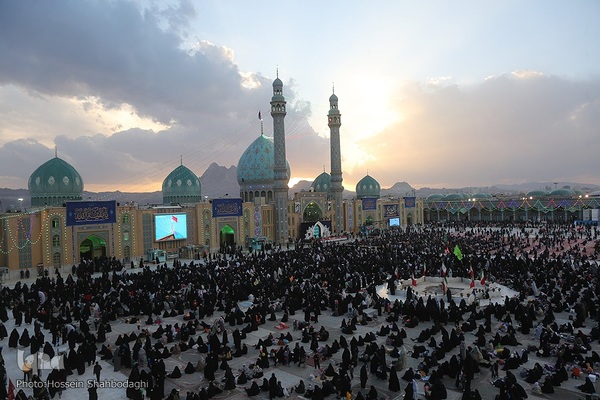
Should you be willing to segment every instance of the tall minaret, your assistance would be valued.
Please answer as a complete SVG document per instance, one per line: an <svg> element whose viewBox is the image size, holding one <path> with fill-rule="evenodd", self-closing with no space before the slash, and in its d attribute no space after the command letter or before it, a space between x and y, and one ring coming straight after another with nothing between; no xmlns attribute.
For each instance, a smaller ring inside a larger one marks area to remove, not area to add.
<svg viewBox="0 0 600 400"><path fill-rule="evenodd" d="M282 92L283 85L277 74L277 78L273 81L273 95L271 101L271 114L273 118L274 158L274 189L275 211L275 238L277 243L282 244L287 242L289 237L288 228L288 185L289 179L287 172L284 119L286 114L286 102Z"/></svg>
<svg viewBox="0 0 600 400"><path fill-rule="evenodd" d="M341 116L338 107L338 99L333 90L333 94L329 97L330 109L328 113L328 123L330 130L330 150L331 172L331 191L335 204L335 210L334 233L339 234L343 233L344 229L343 212L343 188L342 184L343 180L342 176L341 159L340 134Z"/></svg>

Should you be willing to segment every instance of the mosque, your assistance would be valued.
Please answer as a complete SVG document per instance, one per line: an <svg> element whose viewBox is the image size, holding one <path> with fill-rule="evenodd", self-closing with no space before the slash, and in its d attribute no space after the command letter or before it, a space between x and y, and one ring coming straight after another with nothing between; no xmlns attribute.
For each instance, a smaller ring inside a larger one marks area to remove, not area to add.
<svg viewBox="0 0 600 400"><path fill-rule="evenodd" d="M121 204L114 201L86 201L82 198L84 180L74 167L57 156L44 163L31 174L28 184L32 207L25 212L1 214L0 235L0 267L4 270L43 269L68 267L86 259L113 257L126 263L142 259L161 262L178 257L193 258L231 246L240 246L252 250L303 240L332 239L394 226L406 226L424 222L424 201L413 197L396 199L380 197L381 188L376 179L367 175L356 184L356 197L344 200L340 139L341 115L335 93L329 97L328 125L330 129L330 173L322 172L314 181L310 190L290 195L288 184L292 172L286 157L285 128L286 105L282 80L274 79L270 110L273 121L273 138L265 136L262 121L260 134L242 154L237 165L237 178L240 189L240 198L205 199L202 195L202 185L197 175L182 163L166 176L162 184L163 204L143 207L135 204Z"/></svg>

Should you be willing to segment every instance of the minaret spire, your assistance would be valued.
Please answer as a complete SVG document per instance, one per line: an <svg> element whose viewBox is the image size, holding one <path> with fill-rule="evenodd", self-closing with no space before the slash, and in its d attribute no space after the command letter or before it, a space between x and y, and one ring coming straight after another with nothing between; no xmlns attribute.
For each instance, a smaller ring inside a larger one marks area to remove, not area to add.
<svg viewBox="0 0 600 400"><path fill-rule="evenodd" d="M343 188L342 184L343 180L341 162L340 129L341 123L341 115L338 108L338 98L335 94L335 88L333 84L332 89L332 94L329 99L330 105L330 109L328 113L328 125L330 129L330 151L331 173L331 194L335 204L335 218L333 226L335 233L339 235L344 232L343 207Z"/></svg>
<svg viewBox="0 0 600 400"><path fill-rule="evenodd" d="M283 84L278 75L278 66L277 68L277 76L273 83L273 95L270 103L273 122L274 164L273 168L274 178L275 224L275 238L277 243L282 244L287 242L289 237L288 222L288 186L289 178L287 170L285 138L285 132L284 119L286 115L286 102L282 92Z"/></svg>

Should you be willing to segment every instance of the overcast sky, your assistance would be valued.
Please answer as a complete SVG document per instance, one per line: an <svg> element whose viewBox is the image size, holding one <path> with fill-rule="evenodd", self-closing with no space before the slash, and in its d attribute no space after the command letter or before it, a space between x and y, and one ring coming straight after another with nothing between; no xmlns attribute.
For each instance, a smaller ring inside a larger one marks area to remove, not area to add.
<svg viewBox="0 0 600 400"><path fill-rule="evenodd" d="M368 172L385 188L403 180L415 187L447 188L530 182L575 182L600 185L600 1L567 1L376 1L348 0L285 2L233 0L171 1L28 1L0 1L0 187L26 188L29 175L55 153L80 171L88 191L159 191L163 180L181 161L200 177L212 161L225 166L236 165L245 148L261 133L257 113L262 110L266 136L272 136L272 120L268 111L277 67L289 106L286 120L287 154L292 170L292 180L311 179L330 169L327 113L333 85L339 98L344 186L350 189Z"/></svg>

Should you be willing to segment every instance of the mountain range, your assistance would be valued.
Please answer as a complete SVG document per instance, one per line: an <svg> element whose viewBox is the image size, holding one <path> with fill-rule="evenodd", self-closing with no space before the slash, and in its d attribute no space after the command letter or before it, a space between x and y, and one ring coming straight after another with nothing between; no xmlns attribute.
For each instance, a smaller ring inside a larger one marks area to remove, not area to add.
<svg viewBox="0 0 600 400"><path fill-rule="evenodd" d="M499 184L487 187L441 188L425 188L416 189L406 182L396 182L392 187L381 189L381 197L397 198L411 196L424 197L436 193L444 194L457 192L473 194L483 192L498 195L514 195L523 194L533 190L552 190L559 188L579 189L588 192L600 190L600 186L565 182L534 182L510 185L506 184ZM229 196L234 197L239 196L240 189L237 180L237 168L233 166L227 167L221 166L216 163L212 163L200 178L203 196L210 198L216 198ZM162 191L146 192L123 192L119 191L107 192L94 192L84 191L81 197L85 200L115 200L120 203L133 202L141 205L156 204L162 204ZM28 189L16 189L0 188L0 212L14 211L21 206L25 208L30 207L30 197ZM290 188L290 195L304 191L309 191L313 182L304 180ZM345 188L343 198L350 199L356 196L356 192ZM18 199L23 199L21 203Z"/></svg>

